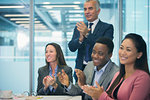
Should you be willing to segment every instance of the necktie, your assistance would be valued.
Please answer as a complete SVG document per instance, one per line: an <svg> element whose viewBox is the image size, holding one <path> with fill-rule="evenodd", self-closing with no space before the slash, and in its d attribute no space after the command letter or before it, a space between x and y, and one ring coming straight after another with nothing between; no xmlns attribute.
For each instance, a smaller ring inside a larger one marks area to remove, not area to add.
<svg viewBox="0 0 150 100"><path fill-rule="evenodd" d="M92 32L92 27L93 23L89 23L89 27L90 29L89 34L93 33Z"/></svg>
<svg viewBox="0 0 150 100"><path fill-rule="evenodd" d="M90 45L88 44L87 43L85 49L86 47L85 60L87 63L89 60L89 51ZM91 30L90 29L89 33L90 35L92 31L92 27L93 23L89 23L89 27Z"/></svg>

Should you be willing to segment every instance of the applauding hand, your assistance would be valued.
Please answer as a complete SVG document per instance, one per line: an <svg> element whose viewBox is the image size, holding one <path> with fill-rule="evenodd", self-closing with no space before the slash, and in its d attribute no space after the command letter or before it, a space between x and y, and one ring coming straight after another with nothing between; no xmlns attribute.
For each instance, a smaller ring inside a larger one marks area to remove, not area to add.
<svg viewBox="0 0 150 100"><path fill-rule="evenodd" d="M89 31L91 30L89 29L88 29L85 23L81 21L76 24L77 28L77 29L80 33L79 41L82 42L85 36L86 37L87 36Z"/></svg>
<svg viewBox="0 0 150 100"><path fill-rule="evenodd" d="M62 68L62 73L60 72L57 74L58 78L61 83L62 84L66 86L67 88L69 85L69 77L68 76Z"/></svg>
<svg viewBox="0 0 150 100"><path fill-rule="evenodd" d="M57 87L57 85L56 80L54 76L52 77L48 75L49 76L44 77L43 82L45 91L50 85L54 87L55 90Z"/></svg>
<svg viewBox="0 0 150 100"><path fill-rule="evenodd" d="M100 96L104 90L103 87L99 87L101 86L97 83L99 82L96 82L97 88L95 87L86 85L82 86L83 91L94 99L96 99L97 100Z"/></svg>
<svg viewBox="0 0 150 100"><path fill-rule="evenodd" d="M78 84L80 87L84 85L86 85L86 78L84 72L79 69L75 69L76 74L78 78Z"/></svg>

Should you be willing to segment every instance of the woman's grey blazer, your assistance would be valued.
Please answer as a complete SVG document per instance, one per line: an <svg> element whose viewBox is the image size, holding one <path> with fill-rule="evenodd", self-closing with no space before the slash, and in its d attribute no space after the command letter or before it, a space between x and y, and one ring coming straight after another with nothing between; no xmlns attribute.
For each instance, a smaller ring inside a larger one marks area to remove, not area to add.
<svg viewBox="0 0 150 100"><path fill-rule="evenodd" d="M66 94L65 91L64 87L59 81L57 76L56 78L56 82L58 85L57 90L56 88L55 92L51 92L49 88L48 87L46 91L44 91L43 78L48 75L49 75L49 68L46 64L46 66L44 66L40 68L39 67L38 74L38 82L37 91L37 95L52 95L50 94L58 95L62 95ZM59 71L60 73L63 68L65 72L68 76L70 81L72 82L73 81L72 74L72 68L67 66L62 67L58 66L57 73L58 73Z"/></svg>

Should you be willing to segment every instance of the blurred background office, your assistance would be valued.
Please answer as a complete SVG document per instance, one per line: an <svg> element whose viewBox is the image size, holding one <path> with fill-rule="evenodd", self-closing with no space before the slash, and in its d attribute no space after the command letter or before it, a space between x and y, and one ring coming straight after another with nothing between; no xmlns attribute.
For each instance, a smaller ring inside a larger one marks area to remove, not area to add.
<svg viewBox="0 0 150 100"><path fill-rule="evenodd" d="M32 92L36 91L37 83L37 77L38 73L37 72L38 68L45 64L45 60L44 49L46 44L50 42L55 42L61 45L67 64L74 69L76 52L71 52L68 48L68 44L73 34L73 30L77 22L86 20L84 16L83 6L84 0L23 0L0 0L0 90L12 90L14 94L19 94L25 91ZM143 36L147 44L148 50L147 50L149 57L150 55L150 1L148 0L100 0L101 6L101 12L99 18L103 21L113 24L114 28L114 40L115 48L113 54L112 61L116 62L116 64L119 64L118 51L120 43L122 39L126 34L131 32L138 33ZM150 66L150 58L148 58L148 62Z"/></svg>

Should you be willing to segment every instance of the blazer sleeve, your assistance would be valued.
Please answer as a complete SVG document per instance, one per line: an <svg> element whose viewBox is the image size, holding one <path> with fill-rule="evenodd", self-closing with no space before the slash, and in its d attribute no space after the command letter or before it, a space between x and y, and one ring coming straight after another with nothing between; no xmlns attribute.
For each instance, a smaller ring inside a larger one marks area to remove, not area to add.
<svg viewBox="0 0 150 100"><path fill-rule="evenodd" d="M71 89L70 90L66 92L68 94L72 96L81 95L83 93L82 90L78 85L79 84L75 84L75 85L71 82L70 81Z"/></svg>
<svg viewBox="0 0 150 100"><path fill-rule="evenodd" d="M150 93L150 76L148 74L144 74L138 77L137 78L134 83L134 87L130 95L130 96L129 100L147 100L146 98L149 98L148 100L149 100L150 98L150 96L149 97Z"/></svg>
<svg viewBox="0 0 150 100"><path fill-rule="evenodd" d="M58 86L56 89L55 93L58 94L62 94L62 95L66 94L65 89L65 88L59 81L57 82ZM70 83L71 82L73 82L72 72L72 68L67 66L65 66L64 69L65 73L68 75Z"/></svg>
<svg viewBox="0 0 150 100"><path fill-rule="evenodd" d="M43 95L47 94L48 91L46 90L45 92L44 90L43 86L44 88L44 86L42 82L43 82L42 73L41 67L40 69L39 67L38 74L38 82L37 91L37 95Z"/></svg>
<svg viewBox="0 0 150 100"><path fill-rule="evenodd" d="M75 27L71 41L69 42L68 46L70 50L70 51L74 52L79 48L81 44L79 42L80 33L79 32L77 29L77 27Z"/></svg>
<svg viewBox="0 0 150 100"><path fill-rule="evenodd" d="M65 93L66 93L73 96L78 95L82 93L82 89L81 89L76 82L75 86L73 83L72 73L72 69L71 69L67 71L66 72L69 77L71 89L68 90L70 91L66 91L65 89Z"/></svg>

